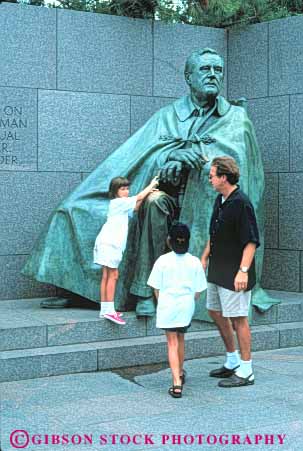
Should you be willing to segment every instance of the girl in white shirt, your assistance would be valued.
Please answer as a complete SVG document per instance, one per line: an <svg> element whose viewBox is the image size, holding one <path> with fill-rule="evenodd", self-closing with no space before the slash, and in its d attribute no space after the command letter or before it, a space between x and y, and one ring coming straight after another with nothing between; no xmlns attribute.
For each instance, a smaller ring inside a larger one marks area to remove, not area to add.
<svg viewBox="0 0 303 451"><path fill-rule="evenodd" d="M155 263L147 283L154 288L155 294L158 301L157 310L156 327L164 329L166 333L168 350L168 359L172 374L173 385L169 390L169 394L176 399L182 397L182 390L185 379L184 371L183 367L185 346L184 341L184 334L190 325L195 309L195 300L197 300L201 291L205 290L207 285L204 271L201 263L199 259L187 252L189 247L190 233L189 229L185 224L177 223L171 227L168 239L168 243L173 251L159 257Z"/></svg>
<svg viewBox="0 0 303 451"><path fill-rule="evenodd" d="M101 229L96 239L94 249L94 262L102 267L102 276L100 289L101 299L101 303L100 316L121 325L125 325L125 321L121 318L121 314L116 312L114 306L114 298L117 280L118 280L118 267L122 259L123 252L126 246L128 230L128 219L139 207L144 199L152 192L153 192L158 184L156 176L145 189L135 196L128 197L130 181L124 177L115 177L110 181L109 192L110 202L106 222Z"/></svg>

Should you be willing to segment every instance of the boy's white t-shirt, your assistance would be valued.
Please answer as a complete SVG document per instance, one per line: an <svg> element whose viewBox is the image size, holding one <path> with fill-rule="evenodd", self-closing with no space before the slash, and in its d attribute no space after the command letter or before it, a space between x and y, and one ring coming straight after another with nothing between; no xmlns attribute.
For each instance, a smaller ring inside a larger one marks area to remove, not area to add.
<svg viewBox="0 0 303 451"><path fill-rule="evenodd" d="M150 286L159 290L156 325L157 328L165 328L184 327L190 324L195 308L195 303L194 296L196 292L200 292L206 289L207 285L205 274L200 260L189 253L181 254L177 254L174 252L170 252L159 257L155 263L147 283Z"/></svg>

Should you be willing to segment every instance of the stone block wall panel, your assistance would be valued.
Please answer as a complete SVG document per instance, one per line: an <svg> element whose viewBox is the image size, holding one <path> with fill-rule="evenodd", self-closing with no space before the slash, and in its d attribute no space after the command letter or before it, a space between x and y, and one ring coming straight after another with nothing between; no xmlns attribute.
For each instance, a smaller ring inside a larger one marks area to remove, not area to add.
<svg viewBox="0 0 303 451"><path fill-rule="evenodd" d="M6 86L27 87L52 89L56 88L56 9L32 7L2 3L0 6L0 58L1 62L0 67L0 86Z"/></svg>
<svg viewBox="0 0 303 451"><path fill-rule="evenodd" d="M300 252L284 250L275 250L271 249L269 250L265 250L262 279L262 286L267 289L295 292L300 291L300 284L299 280L300 274Z"/></svg>
<svg viewBox="0 0 303 451"><path fill-rule="evenodd" d="M248 114L254 125L258 141L262 154L264 170L270 172L282 172L289 171L289 96L283 96L279 97L270 97L248 101Z"/></svg>
<svg viewBox="0 0 303 451"><path fill-rule="evenodd" d="M275 96L285 94L294 94L303 93L303 73L302 69L303 63L303 48L302 44L303 38L303 16L289 18L282 20L277 20L269 23L269 96Z"/></svg>
<svg viewBox="0 0 303 451"><path fill-rule="evenodd" d="M81 182L81 178L80 174L37 173L33 172L28 173L24 172L0 172L0 197L1 201L0 208L0 255L10 255L27 254L31 251L33 244L40 234L43 227L46 223L49 216L55 207Z"/></svg>
<svg viewBox="0 0 303 451"><path fill-rule="evenodd" d="M60 10L58 14L58 88L65 90L90 92L88 91L116 94L151 95L152 91L152 21L136 20L130 18L97 14L82 13L74 11Z"/></svg>
<svg viewBox="0 0 303 451"><path fill-rule="evenodd" d="M55 171L90 172L103 160L130 136L130 100L129 96L106 95L94 93L83 93L51 91L39 91L39 151L38 168L42 171Z"/></svg>
<svg viewBox="0 0 303 451"><path fill-rule="evenodd" d="M267 173L265 180L265 197L264 195L265 203L264 209L265 211L265 246L268 248L279 248L279 239L278 235L279 227L279 217L278 210L279 200L278 196L279 192L279 175L274 173Z"/></svg>
<svg viewBox="0 0 303 451"><path fill-rule="evenodd" d="M0 276L0 301L5 300L21 298L29 298L49 296L56 296L56 288L50 285L39 283L32 279L26 277L21 274L21 271L26 261L27 255L7 255L1 256L0 254L0 265L1 269Z"/></svg>
<svg viewBox="0 0 303 451"><path fill-rule="evenodd" d="M303 153L303 129L302 125L303 109L303 95L294 95L290 97L290 131L291 135L290 144L290 170L293 172L303 172L303 161L302 157Z"/></svg>
<svg viewBox="0 0 303 451"><path fill-rule="evenodd" d="M284 249L292 249L297 250L302 249L303 237L302 217L303 207L303 193L302 174L298 173L286 174L279 174L279 239L280 247Z"/></svg>
<svg viewBox="0 0 303 451"><path fill-rule="evenodd" d="M228 79L229 83L228 90L228 95L230 99L235 99L241 97L245 97L249 99L254 98L267 96L268 92L268 23L263 23L247 27L241 30L229 31L228 36Z"/></svg>

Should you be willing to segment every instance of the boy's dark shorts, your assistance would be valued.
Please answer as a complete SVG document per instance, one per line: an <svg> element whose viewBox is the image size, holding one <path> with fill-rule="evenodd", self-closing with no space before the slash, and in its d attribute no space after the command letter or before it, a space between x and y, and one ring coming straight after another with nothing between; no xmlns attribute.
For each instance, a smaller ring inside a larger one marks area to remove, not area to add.
<svg viewBox="0 0 303 451"><path fill-rule="evenodd" d="M188 328L192 325L190 323L188 326L172 328L166 328L162 330L169 332L174 332L183 333L183 334L187 332Z"/></svg>

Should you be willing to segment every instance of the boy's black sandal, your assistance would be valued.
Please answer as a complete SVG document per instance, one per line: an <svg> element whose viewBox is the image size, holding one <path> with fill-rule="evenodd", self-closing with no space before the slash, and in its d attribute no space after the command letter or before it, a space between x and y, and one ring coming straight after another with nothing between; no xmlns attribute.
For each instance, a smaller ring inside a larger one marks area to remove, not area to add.
<svg viewBox="0 0 303 451"><path fill-rule="evenodd" d="M182 392L183 386L181 385L173 385L173 386L169 388L168 393L174 398L181 398L182 396Z"/></svg>
<svg viewBox="0 0 303 451"><path fill-rule="evenodd" d="M185 370L183 368L183 373L180 377L181 381L181 384L184 385L185 383L186 378L186 374L187 374Z"/></svg>

